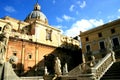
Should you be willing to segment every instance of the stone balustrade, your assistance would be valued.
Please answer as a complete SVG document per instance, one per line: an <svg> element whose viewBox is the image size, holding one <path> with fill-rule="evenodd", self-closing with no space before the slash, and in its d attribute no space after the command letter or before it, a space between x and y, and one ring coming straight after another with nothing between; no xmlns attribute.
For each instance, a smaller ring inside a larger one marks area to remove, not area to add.
<svg viewBox="0 0 120 80"><path fill-rule="evenodd" d="M42 76L37 76L35 77L20 77L20 80L44 80Z"/></svg>
<svg viewBox="0 0 120 80"><path fill-rule="evenodd" d="M94 61L90 61L86 63L81 64L72 70L68 73L68 76L66 76L62 77L62 80L66 80L64 79L69 80L69 79L84 80L99 80L104 74L112 65L115 61L115 56L113 51L111 51L111 52L107 54L104 58L97 60L95 59ZM91 62L93 64L91 67Z"/></svg>
<svg viewBox="0 0 120 80"><path fill-rule="evenodd" d="M114 56L112 52L110 53L108 53L102 60L97 63L99 64L95 64L97 65L91 68L91 72L94 76L95 80L99 80L104 74L111 66L114 62L115 58L114 60Z"/></svg>

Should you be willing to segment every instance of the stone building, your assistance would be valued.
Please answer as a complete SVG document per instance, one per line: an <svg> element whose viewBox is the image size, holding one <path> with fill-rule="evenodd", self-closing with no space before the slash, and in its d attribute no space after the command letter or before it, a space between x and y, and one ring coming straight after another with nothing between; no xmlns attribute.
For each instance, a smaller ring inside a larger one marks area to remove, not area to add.
<svg viewBox="0 0 120 80"><path fill-rule="evenodd" d="M12 30L10 33L10 37L7 48L6 57L7 62L12 55L16 56L18 58L18 62L17 65L13 65L14 69L18 75L23 75L24 73L28 74L30 74L26 72L35 71L33 72L32 72L31 76L36 75L43 75L44 65L44 57L49 56L47 55L52 54L55 56L60 56L58 55L54 55L53 53L57 54L57 52L60 53L62 53L62 50L65 49L72 50L79 49L79 41L72 38L70 38L61 34L60 29L54 28L54 27L49 25L47 17L44 14L41 10L41 6L37 3L36 3L32 12L26 17L24 21L22 21L12 18L8 16L5 17L0 19L0 33L2 33L3 27L7 25L8 26L12 28ZM78 52L80 55L82 54ZM60 50L57 49L60 48ZM63 53L62 55L64 55Z"/></svg>
<svg viewBox="0 0 120 80"><path fill-rule="evenodd" d="M97 57L101 57L105 55L107 47L107 43L108 43L107 39L109 38L110 39L112 43L112 47L114 51L116 51L120 49L120 19L113 21L97 27L84 32L80 32L81 41L82 45L82 53L89 56L89 55L93 55ZM119 55L118 52L117 55Z"/></svg>

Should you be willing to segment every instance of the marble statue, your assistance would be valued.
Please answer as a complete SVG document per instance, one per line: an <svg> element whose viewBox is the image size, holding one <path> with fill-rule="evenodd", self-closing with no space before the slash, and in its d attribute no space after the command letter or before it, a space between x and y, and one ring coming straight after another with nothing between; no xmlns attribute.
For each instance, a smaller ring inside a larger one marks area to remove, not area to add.
<svg viewBox="0 0 120 80"><path fill-rule="evenodd" d="M7 41L7 36L6 38L5 34L0 34L0 39L1 37L0 42L0 64L3 64L5 61L5 54Z"/></svg>
<svg viewBox="0 0 120 80"><path fill-rule="evenodd" d="M68 67L66 62L63 68L63 75L66 75L68 72Z"/></svg>
<svg viewBox="0 0 120 80"><path fill-rule="evenodd" d="M18 60L18 58L17 57L13 55L13 57L12 55L9 59L9 62L12 64L17 64Z"/></svg>
<svg viewBox="0 0 120 80"><path fill-rule="evenodd" d="M8 24L6 24L3 28L2 33L0 35L0 64L3 64L5 61L5 54L8 42L9 36L9 34L11 30L11 26Z"/></svg>
<svg viewBox="0 0 120 80"><path fill-rule="evenodd" d="M90 65L91 67L95 65L96 64L95 60L95 56L91 56L92 60L91 59Z"/></svg>
<svg viewBox="0 0 120 80"><path fill-rule="evenodd" d="M61 69L61 62L59 58L57 57L56 57L54 69L55 69L55 74L58 75L58 76L62 74Z"/></svg>
<svg viewBox="0 0 120 80"><path fill-rule="evenodd" d="M45 65L44 72L45 70L44 74L47 75L49 74L46 66Z"/></svg>

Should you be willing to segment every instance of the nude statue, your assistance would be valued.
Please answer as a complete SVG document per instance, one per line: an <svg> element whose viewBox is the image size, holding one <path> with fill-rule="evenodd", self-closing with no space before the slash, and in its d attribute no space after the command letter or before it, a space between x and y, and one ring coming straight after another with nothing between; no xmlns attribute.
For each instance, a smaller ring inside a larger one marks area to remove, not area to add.
<svg viewBox="0 0 120 80"><path fill-rule="evenodd" d="M54 69L55 69L55 74L59 75L58 76L62 74L61 69L61 63L59 58L57 57L56 57Z"/></svg>
<svg viewBox="0 0 120 80"><path fill-rule="evenodd" d="M63 68L63 75L66 75L68 72L68 67L66 62Z"/></svg>

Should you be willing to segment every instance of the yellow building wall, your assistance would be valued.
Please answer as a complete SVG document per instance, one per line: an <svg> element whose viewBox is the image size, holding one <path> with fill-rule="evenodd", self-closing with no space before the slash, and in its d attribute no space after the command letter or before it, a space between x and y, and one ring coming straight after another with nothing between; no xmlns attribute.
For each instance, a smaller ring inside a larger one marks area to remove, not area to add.
<svg viewBox="0 0 120 80"><path fill-rule="evenodd" d="M81 38L82 48L82 52L85 53L86 53L86 46L88 43L91 47L92 52L97 51L99 51L100 50L99 45L99 41L103 41L101 40L105 41L105 38L106 40L109 36L112 40L112 38L117 37L118 37L119 41L120 44L120 20L116 20L118 21L111 22L101 26L95 28L84 32L81 32L80 36ZM111 31L111 29L115 29L115 33L112 34ZM98 37L98 33L102 33L102 37ZM89 41L86 41L86 37L90 38L89 39ZM105 46L106 48L106 43Z"/></svg>

